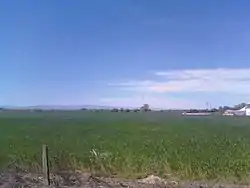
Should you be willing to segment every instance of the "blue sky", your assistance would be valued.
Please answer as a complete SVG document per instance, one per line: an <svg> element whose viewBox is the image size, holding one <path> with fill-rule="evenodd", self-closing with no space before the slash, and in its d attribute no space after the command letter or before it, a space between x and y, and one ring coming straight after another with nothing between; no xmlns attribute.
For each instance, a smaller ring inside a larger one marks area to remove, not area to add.
<svg viewBox="0 0 250 188"><path fill-rule="evenodd" d="M45 0L41 1L27 0L6 0L0 2L0 63L1 67L0 92L0 105L13 105L17 106L36 105L87 105L136 106L147 103L154 107L169 108L180 108L205 107L207 102L214 106L250 101L250 1L242 0L191 0L187 1L183 0L170 1L164 0L123 0L119 1L111 0L71 0Z"/></svg>

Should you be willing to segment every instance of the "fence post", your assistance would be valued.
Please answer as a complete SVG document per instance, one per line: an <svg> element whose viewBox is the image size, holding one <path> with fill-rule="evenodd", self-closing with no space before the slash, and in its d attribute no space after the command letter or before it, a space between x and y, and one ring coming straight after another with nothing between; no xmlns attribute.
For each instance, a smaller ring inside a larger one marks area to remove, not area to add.
<svg viewBox="0 0 250 188"><path fill-rule="evenodd" d="M45 180L47 185L50 185L50 175L48 159L48 149L47 145L42 145L42 169L45 176Z"/></svg>

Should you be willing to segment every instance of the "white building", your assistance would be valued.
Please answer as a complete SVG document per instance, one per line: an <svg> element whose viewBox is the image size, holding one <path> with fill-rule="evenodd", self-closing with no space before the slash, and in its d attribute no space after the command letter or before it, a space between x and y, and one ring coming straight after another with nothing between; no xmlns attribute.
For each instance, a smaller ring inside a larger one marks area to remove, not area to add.
<svg viewBox="0 0 250 188"><path fill-rule="evenodd" d="M250 105L247 105L246 112L246 116L250 116Z"/></svg>
<svg viewBox="0 0 250 188"><path fill-rule="evenodd" d="M228 116L250 116L250 104L247 105L243 108L239 110L226 110L223 114L223 115Z"/></svg>

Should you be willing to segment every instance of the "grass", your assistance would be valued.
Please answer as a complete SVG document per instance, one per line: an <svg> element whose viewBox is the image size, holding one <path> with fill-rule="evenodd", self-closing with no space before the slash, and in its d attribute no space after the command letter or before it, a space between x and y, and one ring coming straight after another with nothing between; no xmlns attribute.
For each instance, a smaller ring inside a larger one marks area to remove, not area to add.
<svg viewBox="0 0 250 188"><path fill-rule="evenodd" d="M30 170L40 170L41 147L45 142L49 147L50 163L53 171L69 169L89 170L99 173L110 175L115 175L129 177L137 177L144 176L148 174L154 174L162 176L176 176L185 179L224 179L233 178L240 181L249 177L250 169L250 118L238 117L182 117L175 114L158 112L144 113L119 113L103 112L99 113L89 112L2 112L0 115L0 167L3 168L9 165L14 164Z"/></svg>

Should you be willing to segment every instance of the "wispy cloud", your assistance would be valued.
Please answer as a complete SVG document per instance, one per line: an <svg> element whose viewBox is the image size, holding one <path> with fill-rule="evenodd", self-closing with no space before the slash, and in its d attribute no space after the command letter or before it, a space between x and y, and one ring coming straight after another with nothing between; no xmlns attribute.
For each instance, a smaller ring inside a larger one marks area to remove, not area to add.
<svg viewBox="0 0 250 188"><path fill-rule="evenodd" d="M114 89L123 93L129 94L129 97L124 98L115 96L110 98L103 99L104 104L118 104L124 106L139 106L144 103L148 103L155 107L166 108L204 108L207 101L209 101L216 107L220 105L233 105L239 102L249 102L250 98L250 68L240 69L231 69L222 68L218 69L198 69L178 70L156 71L151 75L151 79L139 80L132 78L122 81L108 84Z"/></svg>
<svg viewBox="0 0 250 188"><path fill-rule="evenodd" d="M152 108L171 108L178 109L182 108L199 107L197 108L204 106L204 104L199 104L198 102L190 100L182 99L175 98L170 96L163 96L145 95L136 94L129 97L122 97L104 98L99 101L102 105L116 106L119 107L133 107L137 108L143 106L141 105L147 103L148 105L149 103Z"/></svg>
<svg viewBox="0 0 250 188"><path fill-rule="evenodd" d="M147 80L132 80L127 82L123 82L112 84L122 89L131 90L156 92L165 93L178 92L182 93L193 92L207 92L214 93L223 92L233 94L250 94L250 68L248 69L208 69L186 70L173 70L154 72L157 79Z"/></svg>

